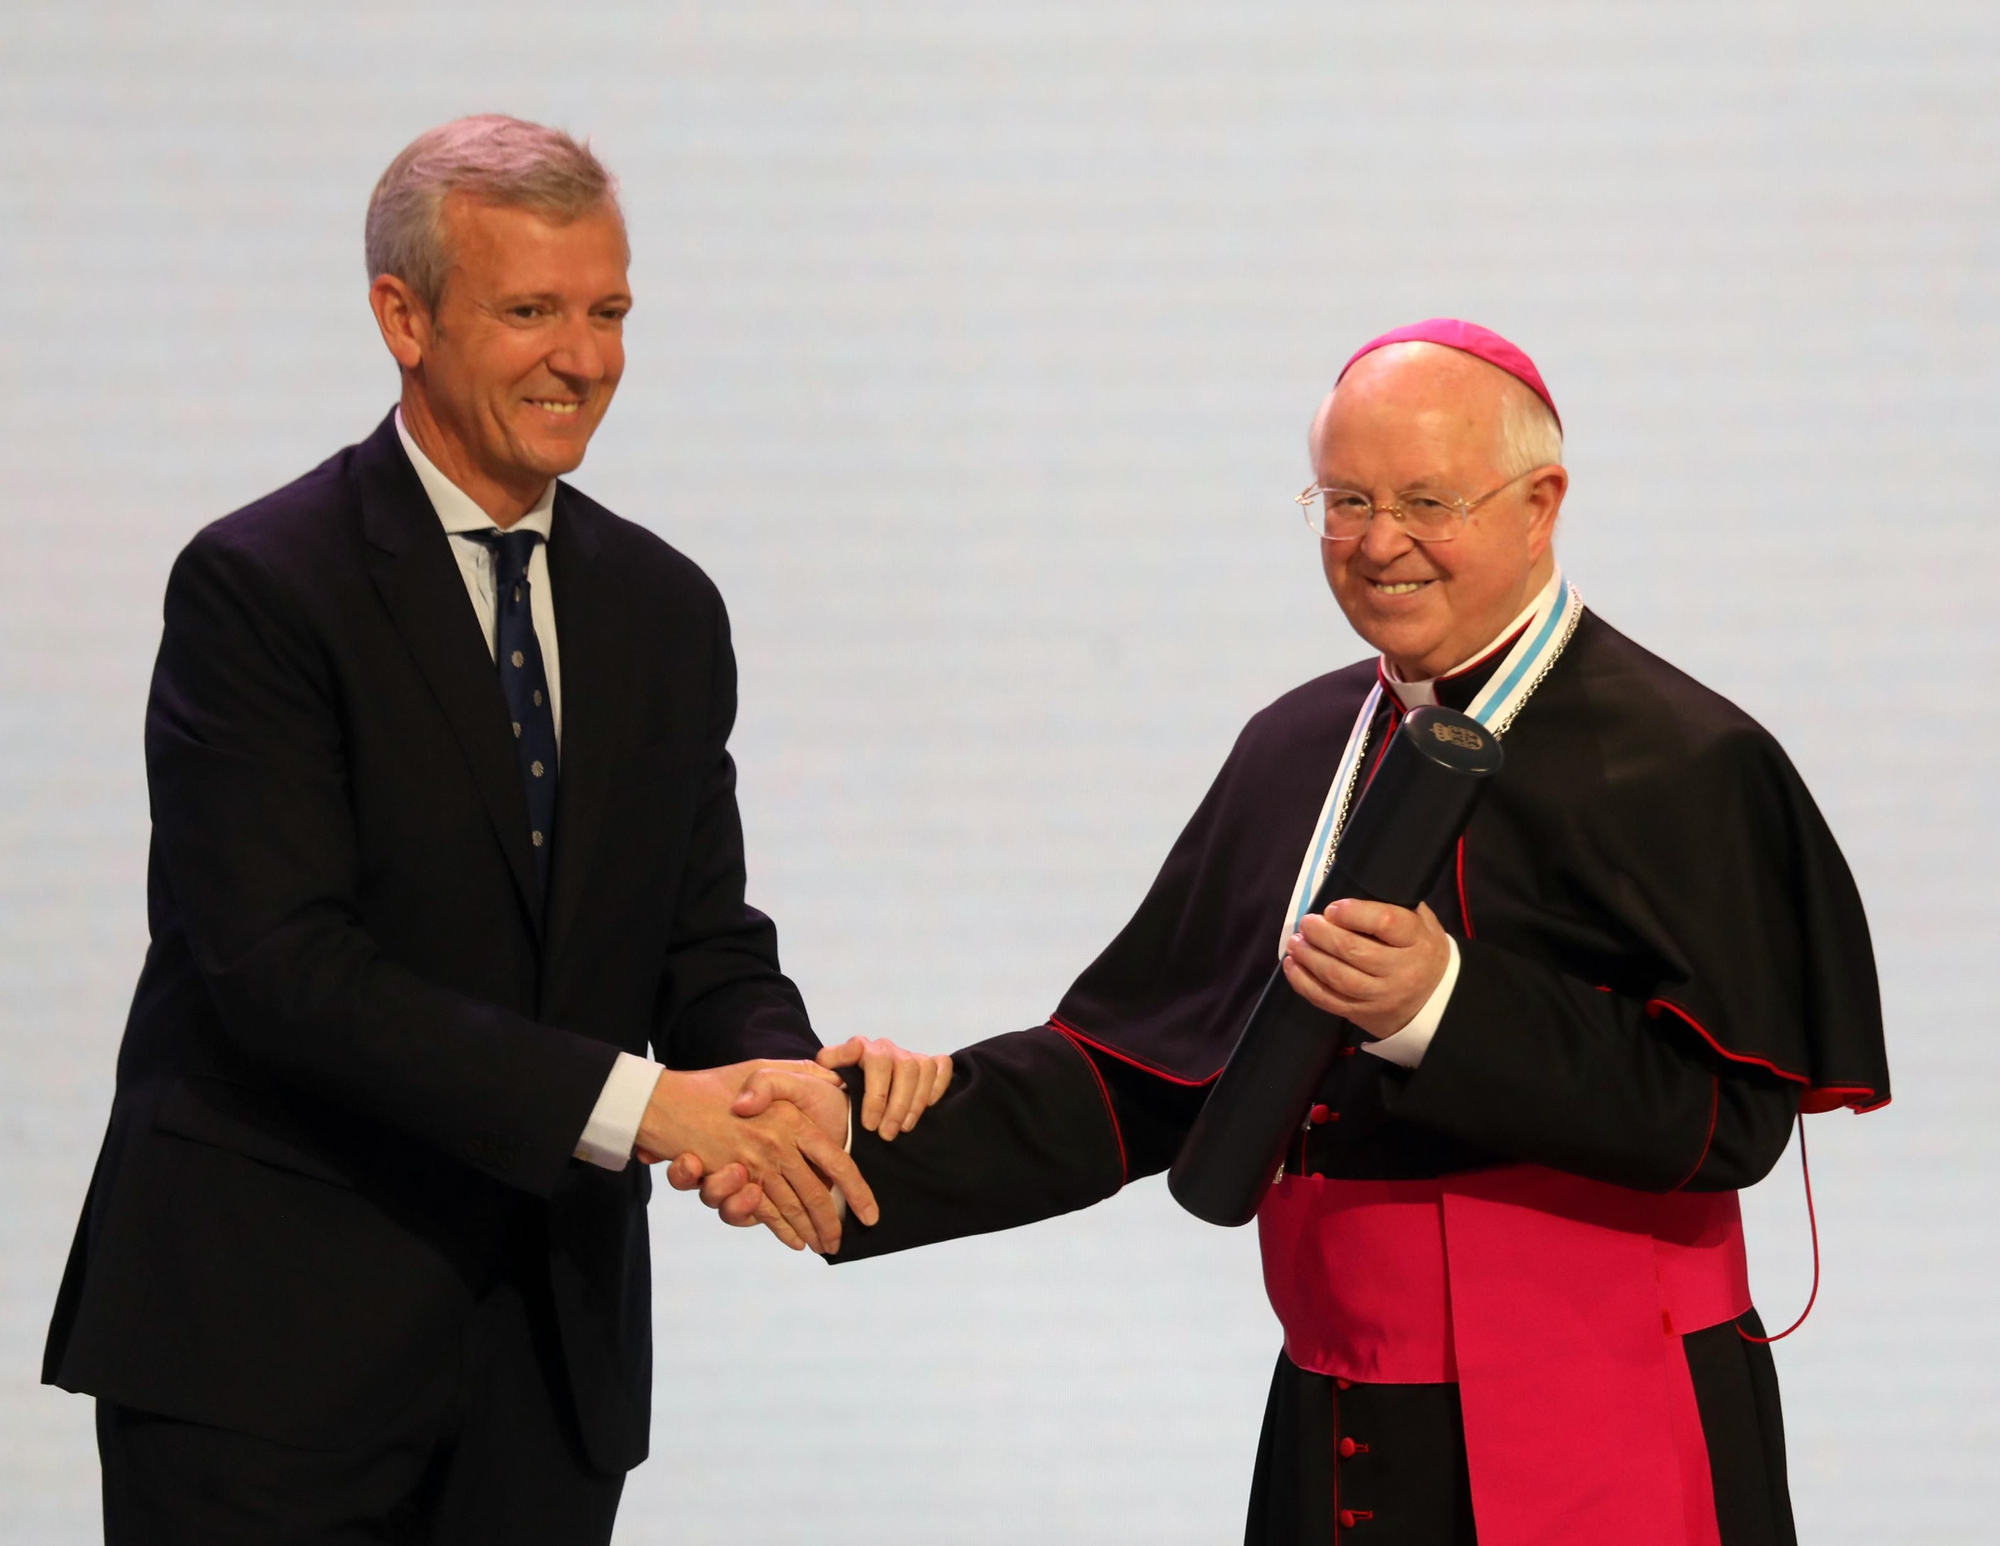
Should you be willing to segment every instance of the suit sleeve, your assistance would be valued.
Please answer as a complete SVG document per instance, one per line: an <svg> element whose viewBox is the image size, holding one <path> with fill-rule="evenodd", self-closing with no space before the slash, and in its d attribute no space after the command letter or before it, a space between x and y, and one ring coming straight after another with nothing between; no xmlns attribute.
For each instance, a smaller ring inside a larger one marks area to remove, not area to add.
<svg viewBox="0 0 2000 1546"><path fill-rule="evenodd" d="M880 1222L870 1227L849 1216L835 1264L865 1259L940 1241L1012 1228L1083 1208L1117 1193L1127 1177L1128 1161L1107 1088L1096 1066L1073 1042L1049 1026L992 1038L955 1054L953 1083L921 1125L886 1143L854 1122L852 1155L880 1203ZM849 1086L858 1113L861 1081L852 1078Z"/></svg>
<svg viewBox="0 0 2000 1546"><path fill-rule="evenodd" d="M606 1043L540 1024L484 1001L440 987L387 959L359 922L359 849L346 784L339 710L326 660L273 579L222 533L199 536L178 559L167 588L163 637L147 713L146 747L155 855L227 1034L246 1058L277 1079L406 1131L508 1184L545 1196L557 1187L618 1051Z"/></svg>
<svg viewBox="0 0 2000 1546"><path fill-rule="evenodd" d="M771 919L747 904L743 833L737 804L735 767L727 747L737 707L737 677L726 612L711 590L715 621L714 660L706 773L695 813L669 945L664 993L654 1040L662 1061L675 1068L713 1067L754 1058L811 1059L820 1048L795 985L780 971L776 929Z"/></svg>

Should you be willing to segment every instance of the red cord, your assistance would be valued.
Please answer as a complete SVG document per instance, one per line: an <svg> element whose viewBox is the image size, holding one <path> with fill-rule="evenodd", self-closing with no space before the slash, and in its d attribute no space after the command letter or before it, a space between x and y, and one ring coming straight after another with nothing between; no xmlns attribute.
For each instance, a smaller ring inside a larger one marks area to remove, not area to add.
<svg viewBox="0 0 2000 1546"><path fill-rule="evenodd" d="M1800 1328L1812 1311L1819 1290L1821 1271L1820 1254L1815 1211L1813 1201L1802 1110L1799 1119L1799 1131L1802 1172L1812 1245L1813 1267L1813 1282L1807 1305L1791 1326L1774 1336L1751 1336L1738 1325L1739 1336L1748 1342L1767 1346L1787 1337Z"/></svg>

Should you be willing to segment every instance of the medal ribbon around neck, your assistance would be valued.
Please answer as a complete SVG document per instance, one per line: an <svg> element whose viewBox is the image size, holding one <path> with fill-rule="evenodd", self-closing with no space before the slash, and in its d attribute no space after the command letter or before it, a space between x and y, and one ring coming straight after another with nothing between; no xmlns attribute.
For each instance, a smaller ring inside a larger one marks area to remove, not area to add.
<svg viewBox="0 0 2000 1546"><path fill-rule="evenodd" d="M1567 646L1581 618L1584 602L1558 569L1544 605L1536 609L1517 640L1466 712L1498 737L1503 737ZM1279 945L1280 957L1309 909L1314 895L1334 864L1339 839L1356 796L1373 722L1384 691L1378 675L1354 722L1297 878Z"/></svg>

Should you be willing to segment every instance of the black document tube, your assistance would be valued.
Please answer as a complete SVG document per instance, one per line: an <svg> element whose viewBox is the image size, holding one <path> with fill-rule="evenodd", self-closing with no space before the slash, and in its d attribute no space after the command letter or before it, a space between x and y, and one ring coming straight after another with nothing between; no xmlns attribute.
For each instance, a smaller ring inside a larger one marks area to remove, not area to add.
<svg viewBox="0 0 2000 1546"><path fill-rule="evenodd" d="M1216 1225L1239 1226L1253 1218L1346 1035L1346 1023L1297 996L1279 969L1273 973L1177 1157L1168 1179L1173 1196L1190 1213ZM1320 912L1337 899L1356 897L1414 909L1433 889L1473 813L1488 778L1503 765L1499 740L1477 721L1449 709L1428 705L1406 715L1351 811L1337 847L1336 861L1311 903Z"/></svg>

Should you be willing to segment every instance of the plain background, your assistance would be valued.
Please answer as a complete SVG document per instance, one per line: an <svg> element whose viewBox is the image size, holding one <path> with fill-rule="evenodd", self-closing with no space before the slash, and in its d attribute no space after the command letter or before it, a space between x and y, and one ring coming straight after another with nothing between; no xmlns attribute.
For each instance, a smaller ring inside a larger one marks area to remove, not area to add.
<svg viewBox="0 0 2000 1546"><path fill-rule="evenodd" d="M1380 329L1441 312L1485 321L1534 354L1565 413L1574 483L1560 546L1572 578L1606 618L1746 706L1788 746L1846 848L1875 924L1898 1101L1879 1115L1817 1117L1811 1129L1826 1281L1812 1322L1779 1350L1802 1539L1816 1543L1983 1539L1995 1439L1993 946L1996 410L2000 410L2000 14L1989 4L1261 4L1131 3L259 6L19 0L0 15L0 458L6 558L0 600L0 993L0 1540L40 1545L92 1539L97 1517L89 1403L34 1384L46 1319L103 1123L122 1017L143 949L147 811L138 733L167 565L192 532L370 431L395 384L365 308L359 227L372 180L414 132L460 112L501 109L587 132L623 180L636 256L627 384L576 482L698 558L730 599L743 675L739 754L754 899L780 921L786 958L828 1039L864 1030L937 1051L1038 1022L1130 911L1244 718L1283 689L1363 654L1325 593L1296 511L1306 420L1346 352ZM1275 1337L1250 1236L1196 1225L1154 1183L1056 1224L834 1273L660 1198L655 1455L629 1485L619 1542L1224 1542L1237 1534ZM1792 1156L1748 1200L1755 1286L1774 1325L1805 1302L1811 1258Z"/></svg>

